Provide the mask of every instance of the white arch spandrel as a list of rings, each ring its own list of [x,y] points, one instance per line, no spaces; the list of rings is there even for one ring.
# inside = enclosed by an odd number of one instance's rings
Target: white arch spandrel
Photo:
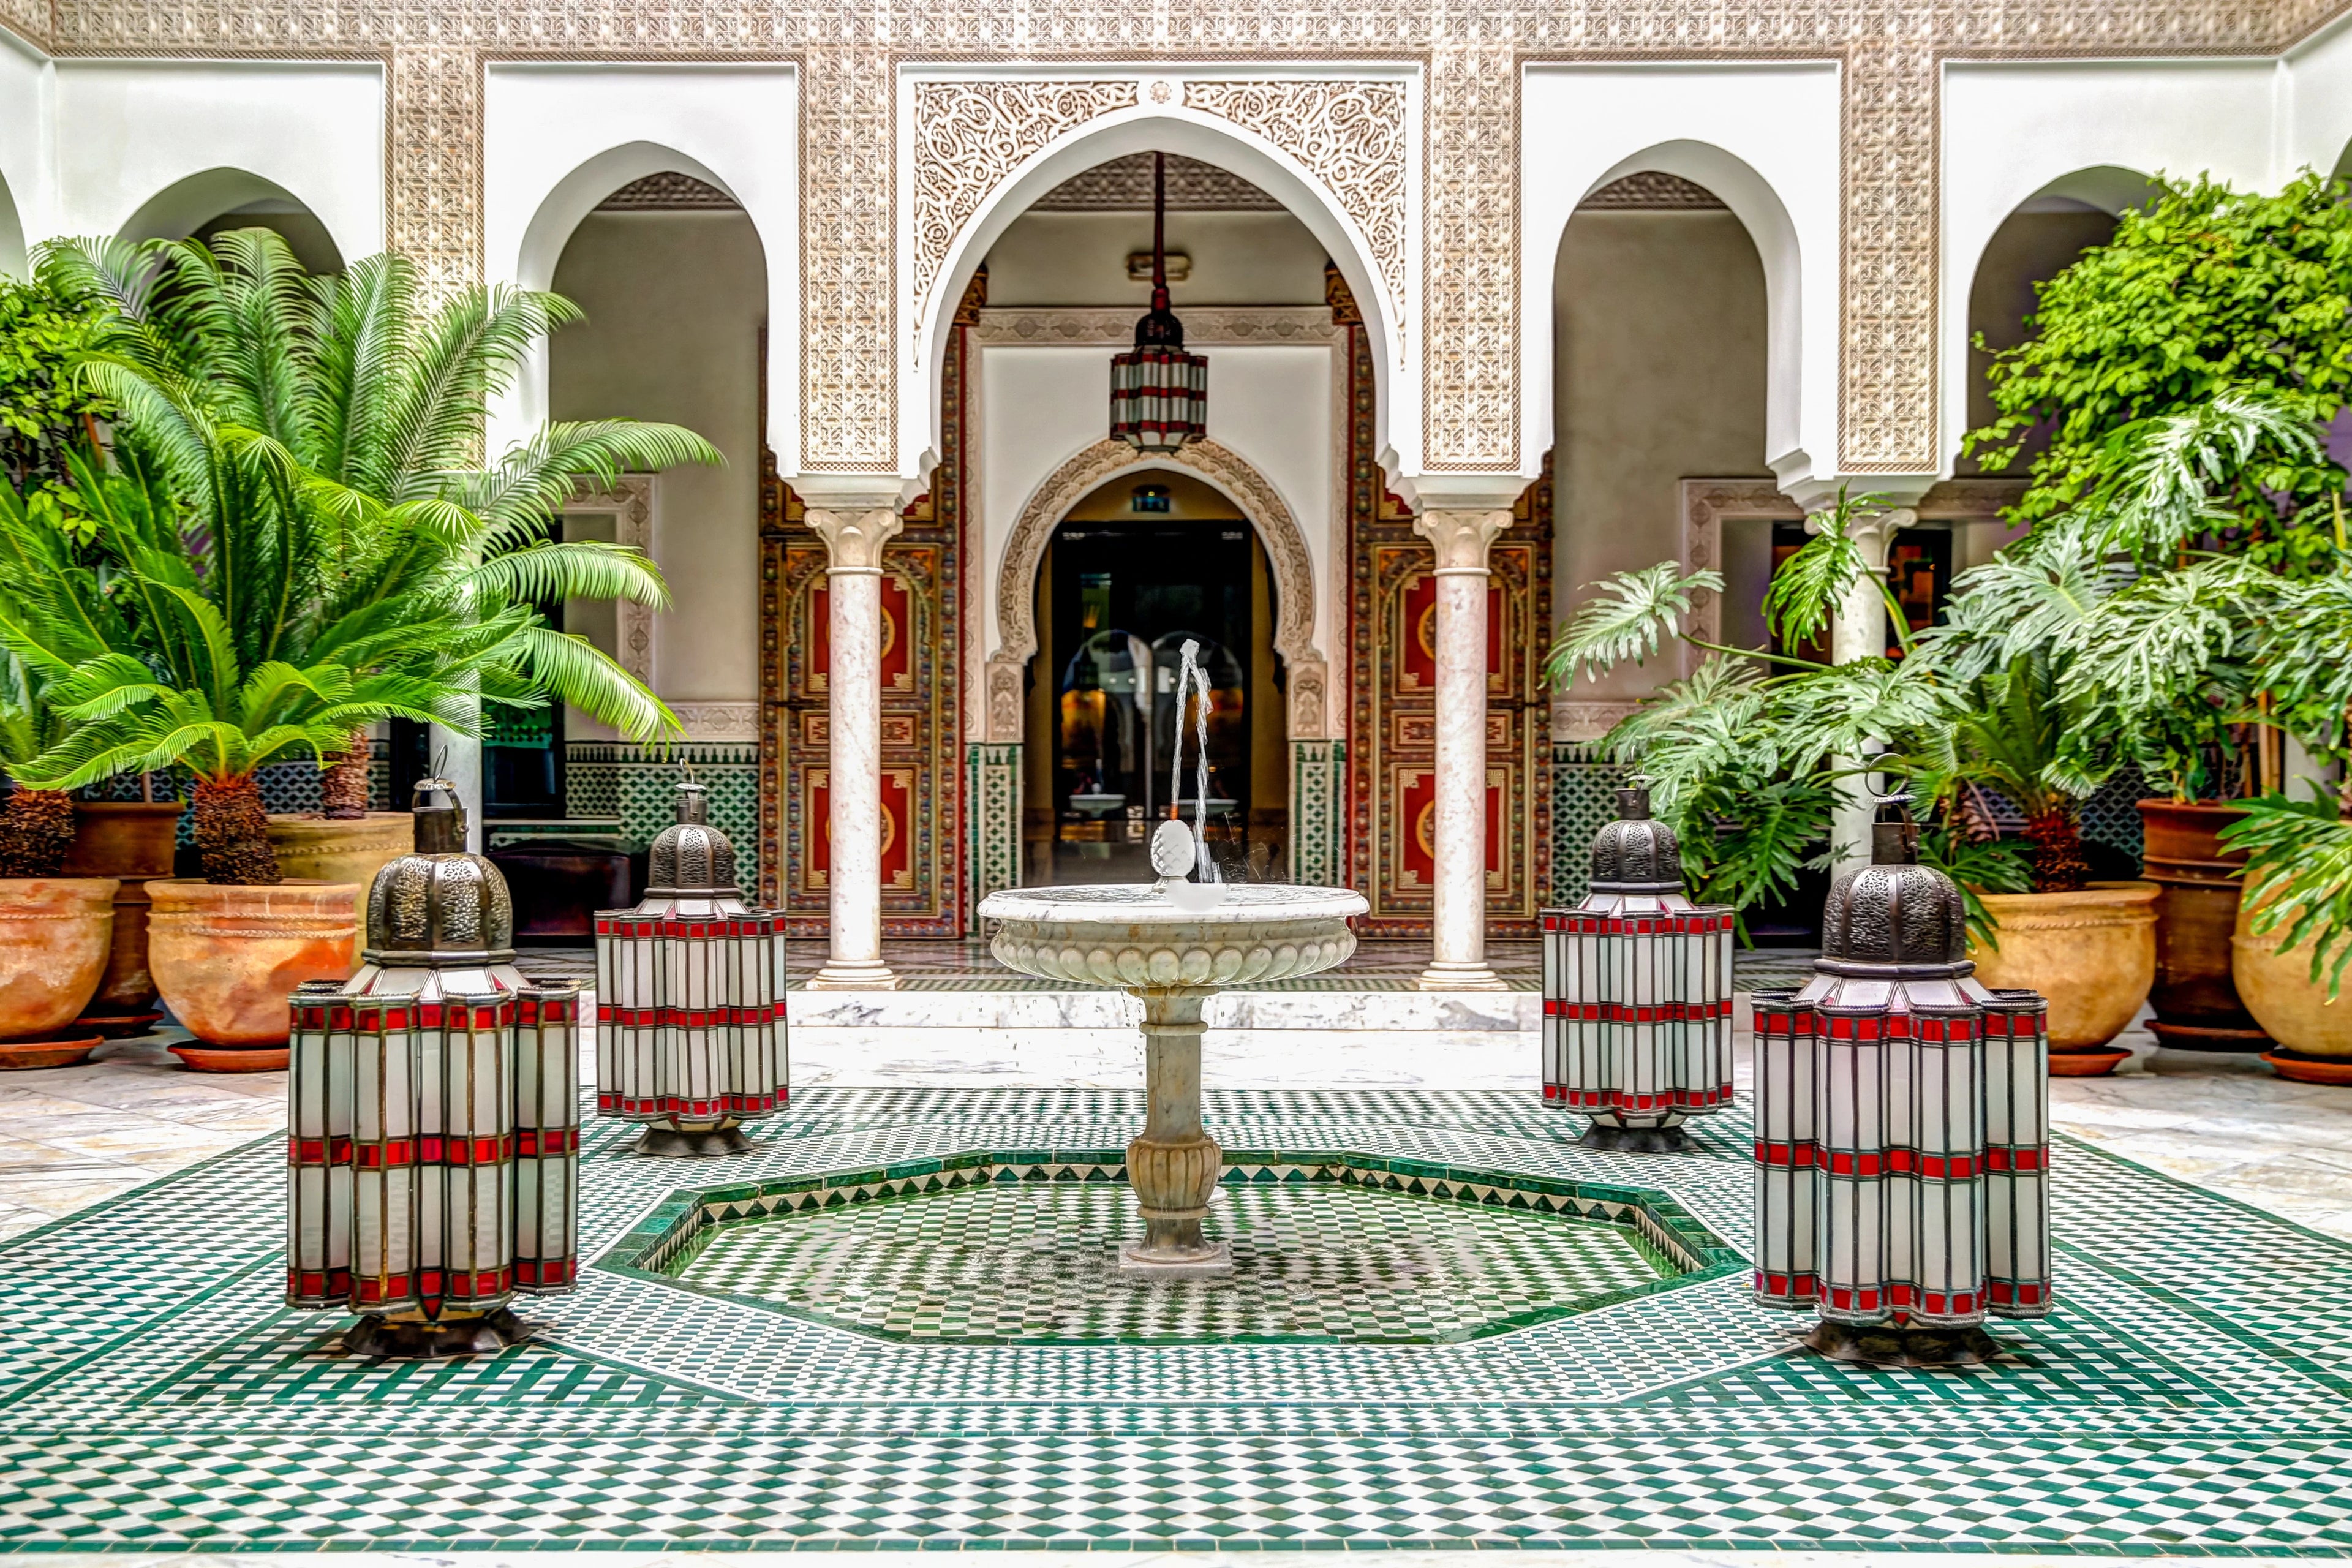
[[[955,306],[998,237],[1038,198],[1085,169],[1133,153],[1160,151],[1214,164],[1239,175],[1277,200],[1314,235],[1342,274],[1364,317],[1376,374],[1376,450],[1399,447],[1408,462],[1418,447],[1420,423],[1417,363],[1401,331],[1381,269],[1360,228],[1346,214],[1331,193],[1289,154],[1231,122],[1171,104],[1118,110],[1090,121],[1025,159],[980,205],[950,246],[912,336],[919,356],[903,367],[899,403],[901,463],[908,474],[925,473],[936,459],[940,381]],[[911,310],[911,279],[900,278],[901,310]],[[1418,228],[1418,206],[1409,206],[1412,228]]]
[[[0,274],[21,281],[29,276],[27,247],[22,218],[5,175],[0,174]]]
[[[491,65],[486,78],[484,186],[487,280],[536,289],[550,288],[565,245],[586,214],[621,186],[657,172],[684,174],[726,192],[744,209],[761,240],[767,268],[768,317],[772,322],[798,321],[797,78],[791,64],[593,65],[515,63]],[[780,452],[796,448],[799,417],[797,332],[770,331],[768,442]],[[491,411],[490,449],[499,450],[547,416],[547,362],[544,345]]]
[[[384,248],[383,68],[373,63],[228,61],[110,63],[58,61],[56,66],[58,198],[52,211],[57,235],[179,237],[220,214],[258,200],[292,202],[317,218],[342,259],[352,260]]]
[[[1765,460],[1786,485],[1833,470],[1837,458],[1838,310],[1842,111],[1836,67],[1811,62],[1787,65],[1740,64],[1664,70],[1647,66],[1530,65],[1525,72],[1522,105],[1522,449],[1538,455],[1551,446],[1555,422],[1553,373],[1554,292],[1561,245],[1579,202],[1599,187],[1634,173],[1669,173],[1701,185],[1721,199],[1745,226],[1762,263],[1767,293],[1768,366]]]

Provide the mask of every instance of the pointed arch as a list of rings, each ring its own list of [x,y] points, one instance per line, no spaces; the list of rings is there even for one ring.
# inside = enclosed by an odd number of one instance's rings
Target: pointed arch
[[[118,231],[123,239],[183,239],[215,219],[239,213],[260,215],[302,212],[318,224],[333,256],[304,258],[313,264],[331,260],[336,269],[350,258],[343,243],[326,224],[316,208],[293,191],[271,180],[241,168],[220,166],[187,175],[152,195],[133,212]]]
[[[1290,739],[1318,739],[1328,735],[1327,661],[1314,640],[1315,596],[1311,556],[1296,516],[1275,485],[1245,458],[1212,439],[1192,443],[1171,454],[1145,454],[1108,437],[1066,460],[1031,492],[1007,540],[997,574],[997,647],[989,656],[986,689],[988,734],[992,740],[1020,740],[1022,670],[1040,647],[1034,612],[1034,584],[1046,545],[1069,510],[1103,485],[1129,473],[1156,468],[1177,468],[1202,481],[1232,501],[1255,530],[1265,548],[1276,587],[1275,648],[1288,670],[1286,727]]]
[[[990,248],[1016,218],[1045,194],[1088,167],[1133,153],[1162,150],[1217,165],[1247,180],[1276,199],[1320,242],[1357,300],[1374,350],[1376,423],[1381,450],[1401,439],[1418,446],[1418,415],[1394,406],[1410,390],[1400,320],[1411,308],[1412,266],[1402,253],[1412,225],[1402,224],[1384,257],[1339,195],[1289,153],[1236,123],[1174,102],[1117,110],[1092,118],[1017,163],[977,204],[946,247],[922,299],[914,301],[920,387],[918,421],[901,443],[902,460],[927,468],[936,448],[940,377],[956,305]]]

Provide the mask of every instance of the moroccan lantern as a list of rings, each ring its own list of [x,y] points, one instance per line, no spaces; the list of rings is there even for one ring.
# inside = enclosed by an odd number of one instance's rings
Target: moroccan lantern
[[[290,1056],[288,1300],[292,1307],[351,1310],[361,1321],[342,1337],[348,1352],[376,1358],[427,1358],[495,1351],[530,1334],[509,1305],[516,1295],[562,1292],[575,1282],[578,1161],[577,986],[530,982],[513,965],[511,901],[501,874],[488,859],[464,852],[464,822],[452,784],[427,779],[415,786],[415,850],[380,869],[368,894],[370,946],[351,980],[307,982],[293,994]]]
[[[689,779],[677,786],[675,821],[651,846],[647,892],[636,907],[596,915],[598,1113],[646,1125],[635,1148],[648,1154],[724,1154],[751,1147],[740,1125],[783,1110],[789,1099],[783,933],[780,913],[746,907],[740,895],[731,841],[708,821],[705,789]]]
[[[2032,990],[1989,990],[1971,976],[1963,896],[1948,877],[1916,862],[1916,830],[1897,796],[1874,826],[1873,863],[1836,880],[1824,905],[1822,955],[1803,989],[1755,994],[1755,1091],[1759,1302],[1818,1314],[1807,1343],[1837,1359],[1909,1366],[1974,1364],[2000,1352],[1985,1319],[2044,1317],[2051,1308],[2045,1000]]]
[[[1184,352],[1182,326],[1171,310],[1165,269],[1164,230],[1164,154],[1154,153],[1153,289],[1150,311],[1138,321],[1133,350],[1112,358],[1109,434],[1146,453],[1169,453],[1206,434],[1206,358]]]
[[[1732,910],[1695,904],[1684,894],[1678,845],[1669,826],[1652,817],[1647,790],[1619,790],[1619,816],[1602,826],[1592,843],[1591,890],[1574,909],[1544,910],[1543,1103],[1589,1116],[1585,1147],[1641,1152],[1677,1152],[1688,1147],[1684,1121],[1729,1104],[1732,1095]]]

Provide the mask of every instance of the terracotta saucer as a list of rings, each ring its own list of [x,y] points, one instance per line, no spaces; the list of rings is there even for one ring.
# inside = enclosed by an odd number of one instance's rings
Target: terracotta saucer
[[[2261,1059],[2271,1066],[2282,1079],[2298,1082],[2338,1086],[2352,1086],[2352,1059],[2317,1058],[2286,1054],[2283,1049],[2263,1053]]]
[[[104,1041],[94,1034],[87,1037],[67,1039],[0,1042],[0,1070],[16,1070],[58,1068],[80,1064],[88,1060],[92,1051]]]
[[[2054,1077],[2090,1077],[2109,1075],[2132,1054],[2129,1050],[2090,1049],[2084,1050],[2068,1050],[2052,1049],[2048,1058],[2050,1074]]]
[[[257,1072],[287,1069],[289,1063],[288,1046],[239,1047],[215,1047],[194,1041],[171,1044],[166,1047],[193,1070],[211,1072]]]
[[[86,1016],[76,1020],[74,1027],[93,1031],[105,1039],[121,1039],[150,1033],[164,1016],[160,1010],[134,1014]]]

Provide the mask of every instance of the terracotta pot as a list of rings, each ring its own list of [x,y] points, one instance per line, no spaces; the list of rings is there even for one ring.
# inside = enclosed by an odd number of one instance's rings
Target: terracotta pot
[[[150,961],[160,991],[178,1021],[203,1040],[216,1047],[282,1047],[289,1033],[289,994],[304,980],[345,980],[354,970],[357,887],[305,880],[271,886],[215,885],[194,879],[151,880]]]
[[[2035,989],[2048,999],[2048,1028],[2053,1052],[2094,1050],[2105,1046],[2127,1026],[2149,994],[2156,972],[2155,906],[2161,889],[2149,881],[2095,883],[2077,892],[1979,895],[1996,923],[1997,949],[1971,943],[1969,955],[1977,964],[1977,976],[1986,986]]]
[[[2242,1003],[2234,982],[2231,938],[2237,920],[2243,853],[2224,852],[2218,833],[2243,817],[2242,808],[2231,803],[2147,799],[2137,803],[2144,825],[2143,876],[2164,889],[2157,903],[2157,974],[2150,996],[2157,1016],[2149,1027],[2168,1048],[2247,1052],[2266,1050],[2271,1043]]]
[[[110,878],[0,879],[0,1039],[36,1040],[52,1037],[79,1015],[94,992],[108,962],[117,880]]]
[[[2347,973],[2347,988],[2330,1003],[2325,976],[2315,982],[2310,976],[2312,951],[2308,943],[2281,952],[2282,931],[2257,935],[2250,930],[2255,909],[2242,909],[2232,940],[2235,987],[2253,1017],[2280,1047],[2297,1057],[2323,1058],[2352,1065],[2352,973]]]
[[[158,994],[148,967],[148,879],[172,875],[182,803],[174,802],[76,803],[76,837],[63,866],[66,875],[118,878],[110,958],[88,1010],[94,1017],[141,1015],[152,1008]]]
[[[351,884],[360,889],[358,952],[367,947],[366,915],[367,894],[378,869],[414,847],[415,817],[408,812],[371,812],[364,818],[334,820],[314,816],[271,814],[268,823],[268,837],[282,874],[289,879]]]

